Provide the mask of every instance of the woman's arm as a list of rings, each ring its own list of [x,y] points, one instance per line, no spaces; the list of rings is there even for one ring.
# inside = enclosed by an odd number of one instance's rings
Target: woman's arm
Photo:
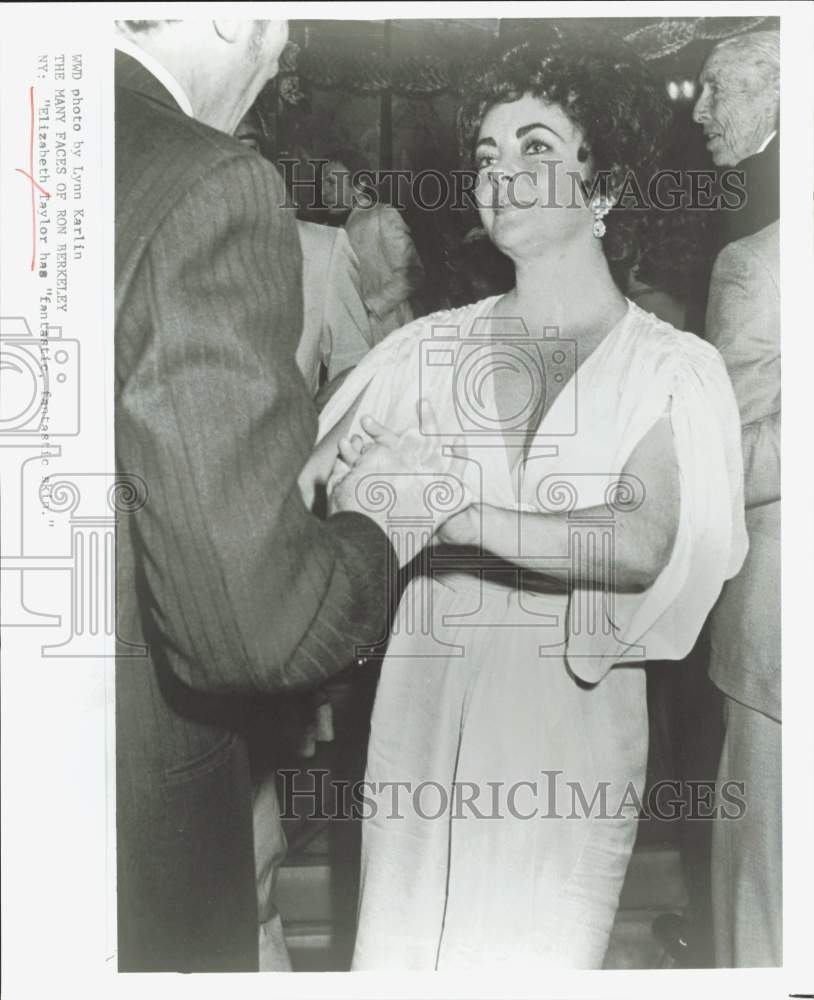
[[[626,476],[636,477],[644,487],[642,501],[633,511],[613,510],[614,546],[607,560],[598,559],[583,547],[575,567],[573,553],[569,551],[569,528],[574,522],[573,514],[524,512],[478,504],[450,518],[437,534],[442,540],[457,545],[479,545],[489,552],[567,585],[595,586],[602,589],[638,592],[650,587],[669,560],[677,531],[679,515],[679,483],[678,468],[669,417],[664,415],[638,444],[623,471]],[[589,518],[592,513],[607,519],[608,509],[605,505],[580,511],[580,517]]]

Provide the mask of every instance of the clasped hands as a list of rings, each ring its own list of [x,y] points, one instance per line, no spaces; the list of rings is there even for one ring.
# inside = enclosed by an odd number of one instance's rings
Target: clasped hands
[[[456,440],[445,456],[440,446],[435,416],[430,404],[423,400],[418,407],[419,426],[397,434],[368,415],[360,420],[365,437],[359,434],[339,439],[337,457],[326,485],[330,512],[358,511],[372,518],[395,541],[401,564],[407,562],[415,553],[400,534],[415,534],[418,523],[431,517],[432,528],[439,539],[450,544],[479,545],[480,521],[478,504],[474,503],[464,481],[463,439]],[[381,488],[389,491],[385,498]]]

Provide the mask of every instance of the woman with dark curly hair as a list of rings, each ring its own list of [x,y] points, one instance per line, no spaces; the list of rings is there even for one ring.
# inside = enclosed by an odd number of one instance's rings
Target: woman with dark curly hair
[[[338,493],[360,479],[344,467],[374,468],[382,423],[396,432],[437,433],[437,452],[456,450],[471,503],[440,526],[403,592],[379,682],[368,749],[360,906],[354,968],[446,969],[509,963],[513,966],[601,968],[637,828],[648,746],[644,659],[681,659],[690,650],[725,580],[737,572],[746,554],[739,419],[727,373],[715,349],[625,300],[612,278],[608,258],[635,260],[647,229],[646,213],[625,213],[613,206],[630,174],[645,190],[669,116],[660,90],[634,56],[588,40],[582,28],[574,44],[566,37],[516,44],[473,80],[460,119],[475,158],[480,216],[491,241],[515,263],[515,285],[508,293],[427,317],[393,333],[355,370],[321,415],[322,440],[306,478],[323,479]],[[438,428],[419,426],[418,401],[432,404]]]

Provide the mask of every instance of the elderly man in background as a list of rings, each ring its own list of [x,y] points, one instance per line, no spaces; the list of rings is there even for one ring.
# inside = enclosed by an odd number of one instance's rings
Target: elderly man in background
[[[693,111],[693,120],[702,126],[712,160],[717,167],[734,168],[743,173],[746,200],[739,208],[722,212],[723,244],[754,234],[779,218],[779,31],[758,31],[726,40],[715,47],[705,63],[700,78],[701,92]]]
[[[713,829],[712,862],[712,907],[716,965],[723,967],[761,967],[782,965],[781,775],[780,630],[780,352],[779,229],[776,192],[768,182],[772,171],[754,167],[777,141],[778,89],[778,33],[759,32],[722,43],[709,57],[702,76],[703,88],[694,119],[703,124],[715,164],[747,168],[748,210],[739,225],[758,229],[728,244],[715,260],[706,320],[706,338],[722,352],[736,395],[741,415],[747,528],[751,547],[741,572],[726,584],[710,619],[711,645],[710,677],[724,694],[725,734],[717,784],[719,797],[728,782],[743,782],[745,811],[734,819],[725,817],[726,802],[720,797]]]

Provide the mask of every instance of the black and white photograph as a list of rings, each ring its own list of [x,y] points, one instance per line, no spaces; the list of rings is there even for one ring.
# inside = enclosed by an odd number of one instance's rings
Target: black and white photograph
[[[725,991],[764,982],[754,996],[814,996],[798,952],[806,917],[789,909],[814,889],[799,846],[811,841],[811,729],[805,704],[805,613],[812,495],[802,479],[781,522],[781,375],[797,394],[794,447],[784,438],[784,494],[805,460],[805,290],[811,276],[811,72],[789,53],[813,48],[812,20],[784,5],[338,4],[134,4],[95,17],[95,62],[68,49],[39,56],[3,127],[3,179],[17,191],[19,227],[5,223],[2,340],[4,488],[3,630],[58,670],[82,669],[103,728],[88,776],[105,793],[97,811],[98,860],[107,903],[96,911],[109,981],[162,989],[198,973],[288,973],[266,981],[278,995],[373,995],[356,972],[380,974],[378,996],[423,972],[421,991],[501,984],[504,995],[549,995],[572,974],[593,972],[627,997],[620,975],[649,973],[646,996],[703,981]],[[71,460],[81,436],[97,433],[100,456],[91,467]],[[38,291],[30,306],[14,302],[13,267]],[[24,387],[37,341],[44,402]],[[95,294],[99,313],[79,323],[81,306]],[[795,92],[807,111],[785,120]],[[10,805],[22,807],[16,763]],[[67,602],[58,622],[47,595]]]

